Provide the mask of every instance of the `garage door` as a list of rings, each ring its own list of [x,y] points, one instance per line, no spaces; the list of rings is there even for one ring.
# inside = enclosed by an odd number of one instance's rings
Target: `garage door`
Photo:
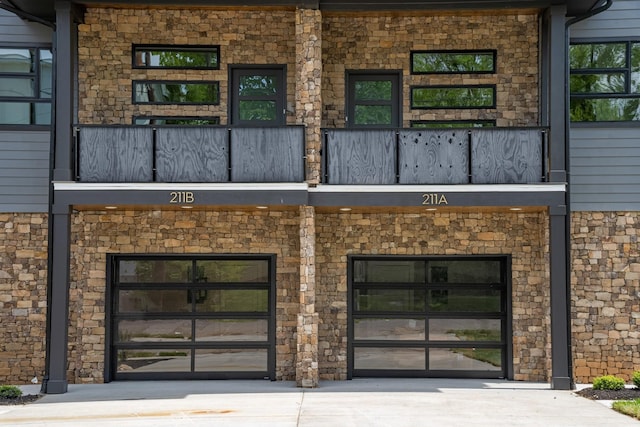
[[[349,258],[348,366],[349,376],[510,378],[511,374],[510,317],[510,257],[363,257],[353,256]]]
[[[137,379],[172,379],[275,378],[275,256],[182,256],[164,257],[140,256],[113,256],[109,258],[110,276],[107,341],[108,345],[106,380]]]

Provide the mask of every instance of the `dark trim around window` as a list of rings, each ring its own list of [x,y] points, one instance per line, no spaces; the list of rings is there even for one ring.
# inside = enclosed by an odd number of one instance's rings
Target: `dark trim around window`
[[[497,50],[421,50],[417,51],[411,51],[410,58],[410,64],[411,74],[492,74],[496,73]],[[453,60],[455,56],[469,55],[470,56],[477,55],[490,56],[492,59],[491,67],[486,69],[476,70],[467,69],[457,70],[443,70],[439,71],[435,70],[431,71],[416,71],[415,66],[415,57],[422,54],[430,54],[446,56],[449,55]]]
[[[426,109],[430,110],[435,109],[492,109],[496,108],[496,84],[488,84],[484,85],[418,85],[410,87],[410,109]],[[466,105],[462,104],[458,105],[446,105],[424,106],[415,106],[415,91],[420,89],[432,89],[436,90],[440,89],[444,90],[449,89],[491,89],[492,93],[491,98],[491,103],[482,105],[472,105],[470,104]]]
[[[220,69],[220,45],[169,45],[155,44],[135,45],[132,46],[132,68],[137,69],[205,69]],[[192,65],[188,64],[180,65],[176,64],[162,65],[157,65],[141,63],[137,60],[138,56],[150,52],[159,53],[186,53],[201,54],[207,65]]]
[[[410,128],[469,128],[492,127],[496,127],[496,120],[484,120],[481,119],[477,120],[410,120]],[[419,126],[421,125],[429,125],[427,126]]]
[[[176,105],[218,105],[220,102],[220,85],[218,81],[168,80],[132,80],[132,100],[133,104]],[[201,101],[182,101],[178,100],[156,101],[150,101],[138,100],[136,86],[144,84],[169,85],[196,85],[211,86],[213,91],[212,96],[213,99]]]
[[[202,125],[220,125],[220,116],[174,116],[152,115],[148,116],[144,115],[138,115],[132,117],[132,125],[139,125],[170,126],[175,125],[181,126],[183,125],[188,126],[195,125],[193,126]],[[182,124],[174,123],[137,123],[138,119],[142,121],[147,120],[151,121],[158,120],[173,121],[171,120],[180,121],[208,121],[211,123],[180,123]]]

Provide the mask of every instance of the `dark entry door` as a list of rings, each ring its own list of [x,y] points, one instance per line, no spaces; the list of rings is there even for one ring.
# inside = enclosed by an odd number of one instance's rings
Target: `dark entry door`
[[[231,79],[230,88],[231,109],[230,113],[231,123],[235,125],[278,126],[285,125],[286,113],[286,99],[285,66],[231,66],[230,75]]]
[[[112,256],[110,260],[110,268],[109,345],[106,381],[125,379],[170,379],[275,378],[275,277],[273,256],[174,256],[170,257],[146,256]]]
[[[507,341],[510,334],[509,257],[364,257],[352,256],[349,262],[349,296],[348,369],[349,376],[445,377],[506,378],[511,376],[511,348]]]
[[[366,128],[377,127],[399,127],[401,122],[401,71],[381,71],[377,72],[367,71],[348,71],[346,79],[347,95],[346,102],[347,106],[346,121],[348,127],[362,127]]]

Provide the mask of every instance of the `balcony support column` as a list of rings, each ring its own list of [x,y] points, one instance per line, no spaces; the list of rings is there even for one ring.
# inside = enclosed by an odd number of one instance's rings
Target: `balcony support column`
[[[296,375],[297,387],[310,388],[318,387],[319,382],[318,357],[319,353],[318,340],[318,333],[319,317],[315,307],[316,292],[315,279],[315,208],[311,206],[300,206],[300,287],[299,291],[300,311],[298,315],[297,330]]]
[[[306,143],[306,163],[307,167],[306,179],[311,185],[320,183],[321,167],[320,155],[321,143],[321,116],[322,106],[321,87],[322,65],[322,16],[320,10],[299,8],[296,12],[296,25],[295,29],[296,35],[296,123],[305,125],[306,129],[305,135]]]

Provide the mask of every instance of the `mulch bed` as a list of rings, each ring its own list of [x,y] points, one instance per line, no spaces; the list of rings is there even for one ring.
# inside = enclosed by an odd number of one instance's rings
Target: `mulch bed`
[[[0,406],[5,405],[22,405],[34,402],[43,396],[36,394],[37,395],[28,394],[30,395],[25,395],[15,398],[0,398]]]
[[[586,388],[576,392],[577,395],[590,399],[595,400],[632,400],[640,398],[640,388],[627,388],[620,390],[595,390],[591,388]]]

